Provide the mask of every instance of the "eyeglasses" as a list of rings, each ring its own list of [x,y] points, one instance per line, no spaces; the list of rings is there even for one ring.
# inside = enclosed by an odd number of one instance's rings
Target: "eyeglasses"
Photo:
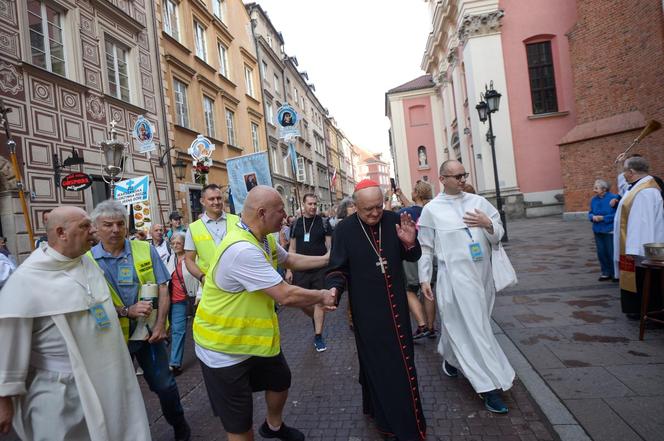
[[[450,178],[454,178],[459,181],[463,179],[467,179],[469,177],[469,173],[462,173],[464,174],[452,175],[441,175],[444,177]]]

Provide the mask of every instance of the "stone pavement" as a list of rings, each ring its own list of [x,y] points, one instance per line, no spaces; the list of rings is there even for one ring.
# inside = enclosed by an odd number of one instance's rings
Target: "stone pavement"
[[[548,397],[540,406],[556,429],[561,425],[563,439],[565,424],[573,425],[575,418],[592,439],[604,441],[664,440],[664,329],[647,329],[644,341],[638,341],[638,321],[630,321],[620,312],[619,289],[614,282],[597,282],[599,271],[590,224],[585,221],[562,221],[559,216],[510,222],[508,251],[519,277],[519,285],[499,294],[493,316],[510,341],[501,340],[503,347],[512,342],[521,354],[508,354],[520,377],[535,397]],[[521,371],[515,359],[522,355],[528,360]],[[577,431],[570,439],[588,439]],[[565,406],[555,406],[556,396]]]
[[[371,423],[362,415],[360,387],[358,383],[358,364],[354,340],[346,320],[345,299],[338,311],[327,315],[325,332],[328,350],[319,354],[313,350],[311,321],[301,311],[288,308],[281,309],[280,316],[283,349],[292,371],[293,382],[285,412],[285,421],[304,432],[308,441],[326,440],[361,441],[381,440]],[[543,416],[522,384],[518,380],[512,390],[504,394],[511,413],[503,416],[490,414],[464,378],[451,379],[441,373],[440,358],[435,351],[436,340],[416,342],[416,365],[418,372],[424,412],[428,422],[428,439],[446,441],[529,441],[557,439],[551,427]],[[185,353],[185,373],[177,378],[187,417],[193,429],[193,440],[225,440],[226,436],[218,419],[212,415],[199,367],[194,358],[192,344],[188,341]],[[143,384],[154,441],[172,440],[172,431],[161,415],[156,397]],[[254,425],[257,429],[266,413],[262,394],[254,394]]]

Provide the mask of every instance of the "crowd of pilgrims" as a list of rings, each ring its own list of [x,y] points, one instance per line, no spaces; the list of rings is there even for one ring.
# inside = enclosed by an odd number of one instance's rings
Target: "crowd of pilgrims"
[[[114,440],[148,440],[151,435],[136,375],[141,375],[158,397],[164,417],[173,428],[176,441],[192,438],[175,378],[183,372],[183,352],[187,333],[192,331],[195,349],[213,411],[232,440],[253,440],[253,392],[264,391],[268,411],[257,432],[266,439],[304,440],[304,434],[281,419],[292,377],[281,349],[277,310],[285,306],[299,308],[312,319],[311,350],[325,352],[324,319],[347,297],[348,323],[356,338],[363,409],[385,439],[422,440],[427,436],[415,365],[414,339],[437,339],[443,373],[450,377],[464,376],[479,394],[486,409],[500,415],[508,412],[501,393],[511,388],[515,374],[493,334],[490,323],[495,291],[490,258],[504,232],[497,210],[466,183],[468,176],[461,162],[448,161],[439,169],[443,192],[434,197],[431,184],[418,180],[409,198],[397,188],[384,193],[378,184],[367,179],[357,184],[353,197],[320,214],[315,194],[304,194],[297,216],[287,216],[281,196],[271,187],[257,186],[248,193],[241,215],[227,213],[221,188],[213,183],[203,188],[201,202],[205,210],[196,222],[184,226],[179,212],[170,213],[168,226],[153,224],[149,232],[129,230],[126,207],[113,200],[101,202],[91,214],[74,207],[58,207],[45,216],[46,232],[29,258],[8,277],[0,294],[0,346],[10,349],[0,363],[0,433],[14,429],[21,439]]]

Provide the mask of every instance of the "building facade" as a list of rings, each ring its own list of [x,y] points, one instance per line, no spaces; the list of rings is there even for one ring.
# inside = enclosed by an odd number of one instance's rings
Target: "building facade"
[[[267,116],[267,136],[269,140],[270,164],[275,188],[281,195],[293,214],[300,205],[304,194],[312,193],[318,196],[320,209],[325,211],[332,203],[330,196],[330,182],[327,151],[325,141],[325,120],[328,112],[315,95],[315,89],[306,72],[301,70],[297,58],[285,54],[283,37],[271,21],[266,11],[258,3],[250,3],[245,6],[253,22],[253,35],[257,49],[264,99],[264,112]],[[275,117],[277,111],[284,103],[292,106],[299,115],[298,127],[301,135],[294,140],[297,156],[296,161],[297,167],[294,173],[288,151],[288,145],[278,138],[278,130]]]
[[[357,176],[358,181],[365,179],[370,179],[379,184],[384,193],[390,189],[390,163],[382,159],[382,153],[373,153],[356,146],[359,158],[359,172]]]
[[[617,1],[609,8],[605,8],[603,2],[596,0],[577,0],[577,20],[569,35],[577,115],[576,125],[560,140],[560,154],[562,163],[566,213],[587,212],[595,179],[604,179],[612,185],[612,191],[616,191],[616,166],[613,161],[638,135],[650,118],[664,123],[664,108],[661,97],[662,78],[664,78],[664,3],[660,0]],[[664,172],[664,130],[658,130],[647,137],[631,152],[641,154],[649,160],[652,174],[662,176]],[[628,14],[613,14],[614,10],[630,10]]]
[[[410,197],[412,189],[417,181],[421,180],[429,182],[434,190],[434,194],[438,192],[440,188],[438,177],[438,170],[445,157],[443,150],[445,143],[443,138],[442,125],[434,123],[442,119],[442,102],[430,75],[425,75],[392,89],[386,93],[386,115],[390,120],[390,143],[397,184],[406,196]]]
[[[149,175],[151,183],[150,203],[155,221],[167,215],[172,203],[168,168],[159,164],[157,155],[139,154],[130,134],[139,115],[145,116],[154,127],[155,141],[161,149],[168,148],[159,74],[158,44],[154,3],[141,1],[49,0],[32,0],[20,1],[0,0],[0,95],[11,112],[7,116],[11,132],[17,144],[17,154],[28,200],[28,214],[36,236],[44,233],[43,213],[57,206],[72,205],[91,211],[96,204],[110,197],[110,188],[102,179],[100,142],[109,138],[109,127],[113,120],[120,142],[128,142],[124,164],[124,178]],[[31,245],[16,196],[14,175],[4,155],[0,160],[0,169],[3,173],[1,203],[2,235],[7,236],[10,251],[22,259],[31,251]],[[80,171],[93,176],[93,185],[83,191],[66,191],[61,187],[57,174],[65,175],[71,171]],[[84,162],[72,167],[58,167],[75,152]],[[0,141],[4,145],[6,138],[3,132]]]
[[[182,160],[187,164],[184,178],[175,184],[177,206],[191,223],[202,211],[200,204],[200,190],[207,183],[216,183],[226,190],[228,183],[226,161],[230,158],[267,150],[267,136],[263,106],[263,91],[260,85],[260,71],[255,44],[250,32],[251,20],[241,0],[158,0],[163,84],[166,100],[170,141],[175,148],[170,152],[172,164]],[[216,146],[212,156],[213,164],[207,175],[196,173],[187,150],[198,135],[203,135]]]
[[[432,21],[432,25],[421,67],[431,75],[438,88],[442,101],[442,121],[436,122],[443,127],[444,156],[462,161],[471,174],[471,182],[480,194],[495,198],[495,190],[491,149],[486,136],[488,126],[480,123],[475,106],[490,83],[502,96],[500,110],[492,115],[499,180],[508,216],[536,216],[562,212],[562,175],[558,142],[574,125],[575,115],[571,65],[566,34],[576,22],[575,0],[556,1],[535,0],[527,4],[513,0],[428,0]]]

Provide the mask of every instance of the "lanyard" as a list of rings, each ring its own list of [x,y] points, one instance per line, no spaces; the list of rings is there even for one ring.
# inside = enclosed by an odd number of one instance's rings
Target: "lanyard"
[[[465,230],[469,237],[472,243],[474,240],[474,239],[471,232],[469,228],[466,227]]]
[[[264,237],[262,243],[263,241],[263,246],[264,250],[268,257],[271,255],[270,250],[269,243],[267,239],[267,237]],[[255,236],[249,227],[241,220],[238,224],[238,226],[244,230],[250,233]]]
[[[85,279],[85,284],[82,283],[68,271],[64,271],[65,274],[86,290],[86,297],[89,308],[96,303],[92,293],[87,272],[86,273],[85,267],[83,263],[83,257],[80,261],[81,266]]]
[[[306,217],[302,216],[303,224],[304,234],[307,235],[311,232],[316,219],[316,216],[313,217],[312,222],[309,228],[309,231],[307,231],[306,224]]]

